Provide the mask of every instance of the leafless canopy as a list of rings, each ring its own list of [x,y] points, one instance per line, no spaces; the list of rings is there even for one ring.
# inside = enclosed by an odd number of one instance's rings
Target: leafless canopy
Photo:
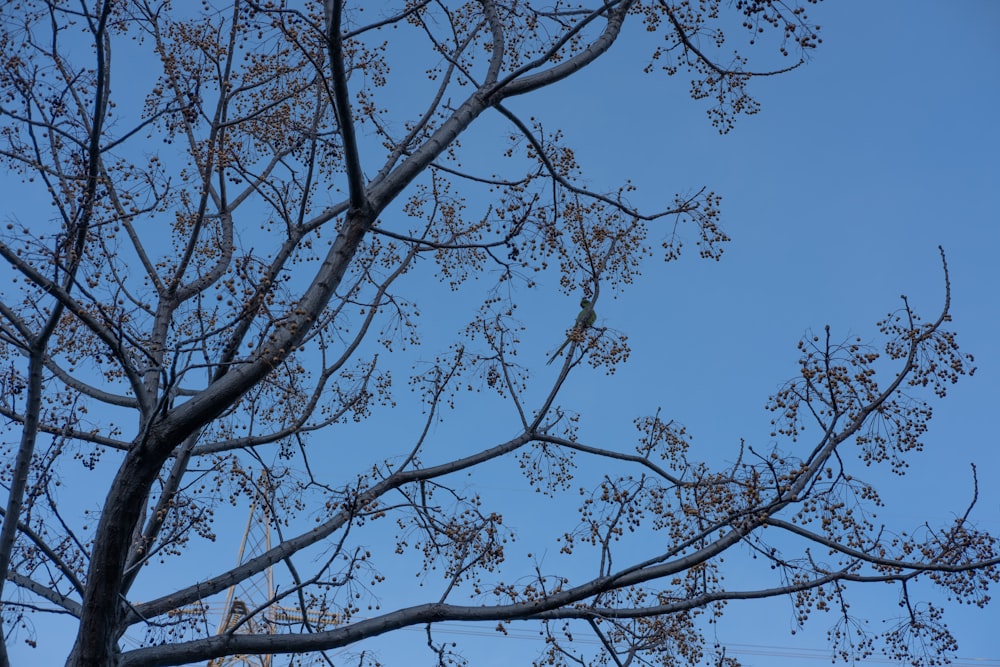
[[[644,44],[650,86],[662,75],[686,74],[720,132],[758,107],[745,88],[752,79],[798,66],[819,42],[818,29],[797,3],[772,0],[369,2],[273,0],[21,0],[0,8],[0,154],[6,169],[0,312],[0,411],[5,421],[0,577],[5,666],[7,641],[44,641],[45,614],[73,617],[78,630],[68,665],[176,665],[240,654],[299,654],[298,660],[320,659],[397,629],[424,627],[432,659],[448,665],[461,657],[435,630],[442,621],[534,622],[547,637],[540,664],[737,664],[706,643],[703,624],[733,599],[791,596],[802,617],[819,608],[840,614],[832,635],[845,656],[882,647],[901,657],[914,645],[951,648],[937,608],[910,604],[908,582],[926,578],[965,599],[982,602],[997,574],[997,542],[960,516],[950,525],[916,534],[892,533],[865,513],[879,498],[851,469],[882,462],[901,470],[931,417],[921,392],[940,394],[971,367],[948,330],[948,302],[927,322],[906,305],[882,323],[879,348],[822,335],[802,340],[800,373],[770,400],[775,425],[769,445],[734,450],[732,466],[719,470],[689,458],[689,437],[678,423],[660,414],[636,418],[632,441],[584,442],[558,398],[585,364],[613,372],[629,355],[626,336],[602,324],[575,330],[557,375],[518,352],[532,338],[515,316],[515,303],[538,288],[537,275],[600,312],[602,296],[628,289],[651,253],[675,259],[686,236],[704,257],[717,258],[727,238],[718,225],[719,197],[708,189],[667,197],[655,211],[634,208],[628,181],[597,187],[584,177],[561,133],[529,113],[535,94],[569,77],[579,77],[619,39]],[[515,550],[503,494],[481,495],[476,470],[513,471],[519,467],[547,517],[549,542]],[[880,638],[854,636],[844,588],[851,582],[897,582],[910,616]],[[270,541],[241,562],[203,559],[217,534],[216,514],[245,516],[251,506],[270,531]],[[266,573],[281,583],[235,613],[217,634],[208,611],[231,587]],[[465,326],[449,337],[418,317],[448,287]],[[769,562],[773,579],[750,589],[727,582],[724,561],[749,557]],[[753,47],[777,64],[755,73],[727,41]],[[382,582],[401,560],[423,577],[421,587]],[[502,432],[471,427],[482,405],[506,418]],[[529,552],[571,553],[573,568],[556,573]],[[461,425],[461,447],[444,446],[436,434],[440,423]],[[583,631],[597,646],[572,642]]]

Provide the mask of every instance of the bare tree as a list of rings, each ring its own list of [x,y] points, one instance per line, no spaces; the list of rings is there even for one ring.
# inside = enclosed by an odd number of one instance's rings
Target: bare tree
[[[758,110],[745,87],[755,74],[741,56],[720,60],[724,25],[774,45],[796,67],[820,39],[802,7],[775,1],[548,3],[410,1],[398,4],[237,0],[172,5],[164,0],[23,0],[0,8],[1,155],[18,189],[46,204],[26,220],[9,218],[0,249],[8,270],[0,304],[1,412],[8,426],[2,482],[7,494],[0,540],[3,646],[42,614],[67,614],[79,623],[69,665],[176,665],[240,654],[317,655],[406,627],[422,627],[440,664],[460,659],[434,631],[444,621],[530,621],[544,628],[548,664],[737,664],[723,652],[711,657],[700,623],[734,599],[792,596],[802,615],[820,607],[839,610],[845,656],[873,650],[867,639],[851,646],[845,586],[853,582],[896,582],[910,619],[881,638],[890,651],[906,656],[912,643],[949,649],[951,640],[936,608],[910,604],[910,583],[923,578],[975,602],[998,577],[998,542],[962,517],[922,536],[891,533],[864,513],[878,492],[854,477],[852,459],[903,467],[931,417],[920,391],[938,394],[972,368],[948,330],[948,292],[937,316],[922,321],[908,304],[880,325],[885,351],[823,335],[802,340],[800,373],[771,399],[776,434],[800,454],[746,446],[722,471],[690,459],[685,429],[659,414],[639,418],[632,448],[581,441],[574,416],[558,406],[560,394],[582,363],[612,371],[629,357],[626,337],[594,320],[603,295],[627,288],[654,247],[678,257],[678,228],[697,238],[701,255],[716,258],[727,238],[718,225],[718,196],[707,190],[674,197],[652,212],[629,205],[629,183],[589,188],[561,134],[513,111],[508,102],[580,75],[620,38],[651,39],[647,69],[691,73],[695,98],[709,98],[711,119],[724,133],[737,115]],[[485,502],[466,475],[503,460],[518,461],[541,502],[552,503],[552,543],[581,562],[579,573],[555,576],[506,551],[505,508]],[[587,296],[554,381],[517,355],[526,333],[514,315],[516,301],[537,287],[536,272],[558,281],[564,293]],[[211,576],[184,582],[187,555],[215,535],[214,515],[230,506],[266,506],[274,543],[235,567],[219,562]],[[430,428],[482,391],[511,413],[509,439],[472,431],[462,454],[444,458]],[[435,337],[417,355],[420,281],[459,287],[468,326],[438,351]],[[406,443],[365,440],[366,467],[342,465],[352,438],[390,417],[401,395],[391,372],[409,372],[403,395],[421,403],[426,422]],[[268,570],[285,583],[216,634],[203,615],[209,600]],[[384,610],[379,565],[394,554],[370,553],[366,545],[392,543],[419,571],[431,572],[418,596]],[[460,137],[487,116],[507,127],[478,166],[464,167]],[[724,557],[764,559],[775,578],[750,590],[726,583]],[[60,502],[61,482],[87,474],[98,512]],[[593,489],[568,492],[575,466],[602,471]],[[629,530],[655,536],[656,549],[625,549],[619,539]],[[134,594],[146,581],[179,588],[140,603]],[[582,630],[599,639],[597,656],[570,639]],[[125,650],[121,638],[139,631],[145,644]],[[560,521],[557,511],[575,497],[581,505]],[[271,632],[245,632],[267,618]]]

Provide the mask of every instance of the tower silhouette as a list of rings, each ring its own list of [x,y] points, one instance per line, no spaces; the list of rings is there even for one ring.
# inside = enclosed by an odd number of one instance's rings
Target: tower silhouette
[[[275,594],[272,566],[263,571],[240,581],[229,587],[216,633],[272,634],[276,632],[276,612],[280,613],[274,604]],[[263,470],[259,477],[256,496],[251,505],[247,522],[239,547],[236,564],[238,566],[268,551],[271,547],[271,526],[274,490],[268,470]],[[205,667],[272,667],[272,658],[271,654],[252,655],[239,654],[210,660]]]

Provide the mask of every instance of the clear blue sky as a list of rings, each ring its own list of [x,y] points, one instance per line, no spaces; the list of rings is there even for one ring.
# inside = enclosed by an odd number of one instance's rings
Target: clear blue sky
[[[740,119],[734,132],[719,137],[706,118],[703,105],[686,97],[686,79],[642,75],[640,55],[625,41],[583,74],[538,97],[510,106],[564,130],[591,182],[612,187],[629,177],[639,186],[634,202],[652,208],[673,194],[706,186],[723,195],[723,224],[732,238],[721,263],[700,261],[692,247],[679,263],[651,262],[643,279],[616,300],[601,299],[600,321],[628,334],[634,352],[628,365],[612,378],[581,368],[563,402],[585,415],[581,436],[598,441],[623,433],[633,417],[664,406],[670,416],[686,424],[707,461],[732,461],[740,439],[766,445],[769,415],[762,408],[768,396],[797,370],[795,343],[805,330],[831,325],[835,337],[876,338],[875,322],[897,306],[902,292],[921,313],[935,314],[944,295],[937,245],[943,245],[951,268],[954,325],[963,349],[976,355],[978,374],[962,381],[945,401],[936,403],[927,451],[914,457],[909,476],[900,480],[873,469],[868,478],[886,486],[889,503],[879,518],[902,529],[943,521],[964,510],[970,496],[969,462],[979,465],[980,502],[974,517],[980,526],[1000,534],[1000,459],[994,416],[1000,391],[1000,260],[1000,113],[1000,4],[986,0],[961,3],[844,0],[811,8],[823,30],[824,43],[808,66],[785,76],[756,81],[751,89],[764,106],[759,115]],[[793,613],[788,602],[734,604],[715,632],[748,665],[782,667],[827,662],[824,618],[815,618],[804,633],[790,634]],[[512,640],[497,640],[490,626],[452,627],[454,641],[466,642],[471,665],[524,665],[543,645],[529,626],[512,626]],[[981,610],[952,609],[952,626],[961,643],[958,664],[1000,665],[1000,607]],[[520,316],[533,324],[529,344],[542,360],[576,309],[552,284],[544,297],[524,302]],[[414,631],[377,644],[387,664],[431,664],[432,654],[421,648],[423,634]],[[13,664],[58,664],[70,639],[39,625],[40,650],[11,647]],[[855,613],[872,618],[873,629],[896,611],[895,594],[886,588],[856,597]],[[459,413],[439,434],[457,448],[470,421]],[[531,499],[519,479],[491,481],[497,493],[525,493],[522,508],[529,517]],[[526,523],[517,527],[527,535],[540,527]],[[221,560],[208,564],[213,572],[227,563]]]
[[[594,376],[601,393],[582,397],[582,411],[605,409],[610,396],[647,396],[687,425],[710,458],[730,458],[740,437],[759,443],[768,431],[764,399],[795,370],[795,341],[808,328],[818,331],[830,323],[835,336],[875,339],[875,321],[898,307],[901,292],[928,315],[939,306],[943,291],[937,246],[944,246],[951,270],[954,324],[964,349],[976,355],[978,374],[959,384],[945,401],[936,403],[926,452],[914,458],[910,474],[900,481],[876,470],[867,479],[882,480],[893,493],[880,518],[903,529],[961,514],[970,496],[969,461],[977,462],[980,482],[979,526],[1000,532],[1000,440],[991,419],[1000,390],[1000,260],[1000,127],[996,120],[1000,103],[1000,3],[860,2],[823,3],[811,11],[823,28],[824,42],[809,65],[787,76],[754,82],[762,113],[741,120],[730,135],[719,137],[705,119],[703,106],[682,99],[683,80],[661,88],[620,65],[634,55],[620,47],[587,78],[567,84],[561,117],[557,105],[544,118],[567,129],[569,137],[587,137],[576,154],[596,182],[629,176],[646,194],[707,186],[723,194],[724,222],[733,240],[720,264],[691,258],[656,269],[619,301],[601,304],[601,317],[628,332],[635,353],[627,370],[612,379]],[[748,603],[731,607],[735,613],[720,625],[719,639],[781,648],[740,655],[749,665],[803,665],[803,656],[781,657],[787,651],[824,649],[825,622],[816,617],[807,635],[790,636],[790,605]],[[967,664],[1000,664],[1000,608],[950,616]],[[882,604],[871,601],[873,627],[879,627],[879,613],[896,614],[894,595],[882,591]],[[663,345],[670,347],[665,363],[647,364]],[[645,85],[639,104],[630,91]]]
[[[880,480],[893,492],[880,518],[903,529],[961,514],[971,495],[969,461],[977,462],[980,482],[979,526],[1000,531],[1000,442],[991,419],[1000,390],[1000,260],[1000,127],[996,120],[1000,103],[1000,4],[988,2],[944,3],[920,2],[826,2],[811,11],[823,28],[824,43],[808,66],[783,77],[754,82],[762,113],[740,120],[732,134],[718,137],[705,118],[703,106],[683,99],[683,79],[664,86],[621,66],[633,55],[623,44],[584,78],[566,84],[545,121],[566,128],[569,138],[582,137],[577,156],[596,183],[631,176],[645,195],[707,185],[723,195],[724,223],[733,240],[720,263],[686,259],[654,270],[619,301],[601,304],[601,317],[628,332],[635,353],[628,368],[614,378],[593,377],[601,391],[580,397],[582,412],[607,410],[608,397],[625,396],[622,413],[637,395],[668,407],[670,415],[686,423],[709,460],[730,458],[740,437],[759,443],[766,437],[768,416],[761,408],[766,397],[795,370],[795,341],[804,331],[830,324],[835,336],[875,340],[875,321],[898,307],[902,292],[928,316],[940,305],[943,289],[937,246],[944,246],[951,270],[954,324],[964,349],[976,355],[978,374],[959,384],[945,401],[936,403],[926,452],[914,458],[910,474],[901,481],[874,469],[867,479]],[[720,626],[719,639],[780,648],[741,655],[749,665],[803,665],[803,656],[781,657],[787,651],[824,649],[825,622],[816,617],[807,635],[790,636],[790,605],[749,603],[733,606],[734,615]],[[951,616],[961,647],[958,655],[977,664],[1000,664],[1000,608]],[[879,613],[896,614],[894,595],[881,591],[883,604],[871,601],[873,627],[879,627]],[[647,363],[666,345],[666,362]],[[633,90],[644,87],[637,104]]]

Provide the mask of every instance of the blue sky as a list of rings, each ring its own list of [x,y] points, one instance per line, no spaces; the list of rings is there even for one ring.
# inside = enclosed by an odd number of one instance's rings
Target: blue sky
[[[628,57],[627,48],[618,49],[566,98],[561,119],[547,114],[547,122],[562,124],[570,138],[589,136],[576,153],[593,180],[632,176],[642,193],[708,186],[723,195],[724,226],[733,239],[720,263],[697,261],[692,257],[656,269],[619,301],[601,304],[601,317],[627,331],[635,353],[627,370],[604,384],[582,411],[601,409],[604,397],[637,390],[685,422],[709,458],[729,458],[740,436],[759,443],[768,426],[763,400],[794,370],[796,339],[807,329],[819,331],[829,323],[835,336],[875,339],[875,321],[898,307],[902,292],[928,316],[941,304],[943,289],[937,245],[945,247],[951,272],[954,325],[964,350],[975,354],[979,371],[936,405],[926,452],[915,457],[909,475],[900,481],[873,469],[867,479],[882,480],[893,495],[881,518],[898,526],[945,519],[963,510],[970,496],[970,461],[977,462],[980,482],[979,526],[1000,530],[999,443],[989,418],[1000,390],[1000,346],[998,342],[1000,266],[994,254],[1000,240],[1000,130],[995,120],[1000,99],[1000,43],[991,32],[1000,17],[996,3],[844,2],[821,4],[812,14],[823,27],[824,42],[808,66],[788,75],[754,82],[762,113],[740,120],[734,132],[720,137],[710,127],[699,104],[682,100],[682,79],[658,87],[617,65]],[[789,636],[789,605],[747,603],[719,635],[735,642],[810,650],[824,648],[823,619],[816,619],[811,632]],[[951,618],[962,647],[958,655],[984,665],[1000,663],[995,634],[1000,612],[993,608]],[[745,657],[755,665],[803,665],[802,656],[782,658],[783,649]],[[645,86],[640,103],[619,104],[636,86]],[[892,614],[893,598],[886,607],[870,601],[873,619],[881,611]],[[665,361],[648,364],[662,345],[670,348]]]
[[[751,90],[764,106],[760,114],[741,118],[732,133],[720,137],[705,116],[704,105],[686,97],[686,79],[641,74],[642,56],[626,39],[587,71],[538,97],[512,102],[510,106],[565,131],[590,182],[613,187],[629,177],[638,187],[634,202],[651,208],[677,192],[694,191],[705,185],[723,196],[723,225],[732,238],[720,263],[698,260],[692,246],[680,262],[650,262],[642,280],[615,299],[601,299],[600,323],[627,332],[633,351],[629,364],[612,377],[581,367],[562,401],[584,415],[582,437],[605,442],[619,436],[635,415],[652,413],[659,405],[688,427],[705,459],[719,464],[734,460],[740,438],[766,446],[769,415],[762,409],[768,396],[797,370],[795,342],[807,330],[830,324],[835,338],[876,339],[875,321],[899,307],[901,292],[926,316],[938,312],[944,292],[937,245],[946,251],[951,272],[954,325],[964,351],[974,353],[979,371],[936,404],[926,452],[916,455],[905,479],[872,469],[867,478],[886,489],[889,501],[880,518],[902,529],[946,520],[963,511],[970,498],[970,461],[979,465],[980,501],[974,517],[979,526],[1000,534],[1000,457],[993,417],[1000,392],[1000,297],[1000,263],[994,255],[1000,247],[1000,49],[1000,4],[986,1],[959,3],[901,0],[825,2],[811,11],[823,28],[824,43],[807,66],[787,75],[753,82]],[[801,665],[827,659],[823,617],[793,636],[790,604],[779,601],[735,604],[716,632],[747,665]],[[544,359],[576,310],[574,301],[544,283],[546,297],[525,300],[519,316],[531,323],[526,351]],[[961,642],[958,664],[1000,665],[995,635],[1000,609],[952,609],[952,627]],[[488,627],[475,626],[488,637],[470,636],[450,625],[474,665],[525,664],[542,646],[528,626],[513,628],[514,639],[499,643]],[[39,625],[43,647],[33,652],[13,645],[12,664],[56,664],[65,654],[64,638]],[[878,623],[895,612],[895,594],[887,589],[859,595],[854,610]],[[520,529],[527,536],[541,527],[530,522],[530,497],[516,478],[497,475],[486,484],[500,495],[523,494]],[[417,631],[379,644],[388,664],[403,664],[409,650],[418,650],[424,636]],[[438,435],[444,451],[462,446],[472,416],[449,414]],[[367,425],[371,437],[395,437],[387,426]],[[434,304],[421,304],[430,319],[436,311]]]

